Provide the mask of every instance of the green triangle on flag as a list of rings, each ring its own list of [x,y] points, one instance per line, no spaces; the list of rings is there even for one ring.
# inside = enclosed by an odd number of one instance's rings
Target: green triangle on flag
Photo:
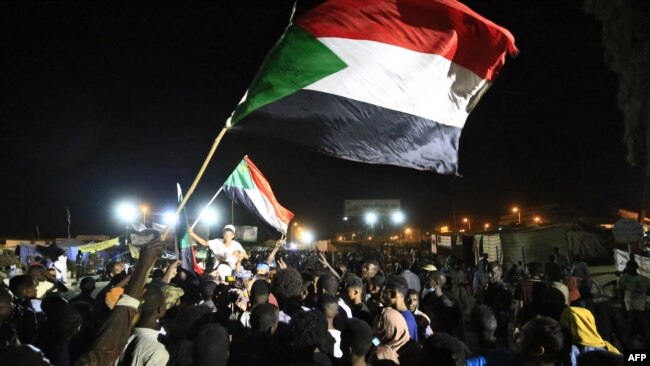
[[[304,30],[294,25],[290,27],[276,44],[261,67],[256,77],[243,100],[236,109],[228,122],[230,126],[236,124],[249,114],[259,108],[292,94],[317,81],[327,76],[337,72],[347,67],[346,63],[326,46]]]

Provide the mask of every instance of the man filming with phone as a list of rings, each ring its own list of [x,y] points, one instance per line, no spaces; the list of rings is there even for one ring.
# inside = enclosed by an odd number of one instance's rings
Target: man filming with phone
[[[211,240],[205,240],[190,230],[191,237],[200,245],[208,247],[212,251],[216,261],[219,261],[214,265],[225,263],[229,265],[231,269],[235,269],[238,262],[249,257],[240,243],[234,240],[235,236],[235,226],[229,224],[224,227],[223,232],[223,239],[218,238]]]

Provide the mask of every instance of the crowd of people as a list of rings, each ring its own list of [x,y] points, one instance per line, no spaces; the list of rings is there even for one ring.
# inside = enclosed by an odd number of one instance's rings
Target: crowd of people
[[[517,365],[623,365],[622,349],[648,349],[646,298],[650,280],[637,272],[638,265],[631,260],[618,282],[624,304],[622,313],[609,302],[592,302],[588,267],[578,256],[570,259],[556,249],[546,264],[532,263],[505,268],[486,254],[472,267],[451,256],[442,261],[429,253],[400,249],[379,253],[326,253],[284,250],[280,241],[273,250],[247,252],[233,240],[234,229],[226,227],[219,243],[195,238],[198,244],[210,248],[213,256],[203,276],[181,267],[181,262],[160,260],[166,242],[155,240],[143,246],[138,259],[128,270],[124,263],[113,261],[106,266],[107,283],[99,291],[97,278],[84,276],[79,282],[80,295],[67,296],[68,287],[38,263],[31,265],[23,275],[15,273],[0,290],[0,360],[8,365],[291,365],[438,365],[442,366]]]

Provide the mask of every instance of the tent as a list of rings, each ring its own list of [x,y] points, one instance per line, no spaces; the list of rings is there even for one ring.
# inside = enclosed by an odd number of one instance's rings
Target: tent
[[[553,254],[553,248],[557,246],[562,253],[569,253],[569,242],[567,236],[570,225],[555,225],[546,227],[530,228],[508,232],[502,232],[500,235],[504,261],[510,265],[518,263],[520,261],[527,263],[536,262],[544,263],[548,261],[548,256]]]

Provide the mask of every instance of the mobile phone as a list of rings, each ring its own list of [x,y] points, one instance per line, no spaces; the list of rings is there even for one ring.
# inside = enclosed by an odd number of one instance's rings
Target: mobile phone
[[[373,337],[372,342],[374,346],[378,346],[381,342],[380,341],[377,337]]]

